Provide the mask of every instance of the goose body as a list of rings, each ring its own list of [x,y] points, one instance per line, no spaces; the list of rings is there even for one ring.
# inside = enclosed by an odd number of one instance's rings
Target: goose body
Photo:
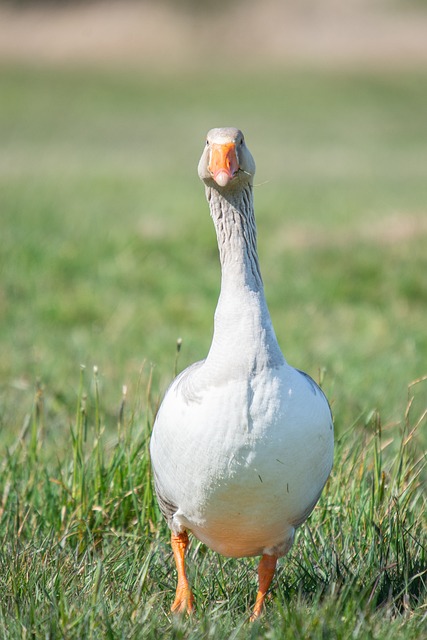
[[[322,391],[310,377],[287,363],[278,345],[265,299],[257,255],[252,186],[255,164],[239,129],[211,129],[199,166],[199,174],[204,183],[217,236],[221,266],[221,291],[215,315],[212,344],[206,359],[187,368],[173,382],[166,393],[156,418],[150,446],[156,491],[160,507],[172,531],[172,544],[178,571],[178,586],[173,610],[192,610],[193,598],[185,574],[184,555],[189,531],[212,549],[226,556],[240,557],[262,555],[259,570],[260,587],[252,618],[258,617],[278,558],[286,554],[293,542],[295,530],[309,515],[318,499],[332,467],[333,451],[333,428],[330,408]]]

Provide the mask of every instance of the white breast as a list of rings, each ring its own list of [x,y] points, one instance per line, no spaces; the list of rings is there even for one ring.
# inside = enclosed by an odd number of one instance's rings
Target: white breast
[[[209,546],[224,555],[239,556],[259,555],[267,549],[275,548],[279,555],[285,554],[292,541],[295,527],[306,518],[316,502],[331,469],[333,452],[333,432],[329,407],[321,391],[304,375],[285,364],[276,369],[267,369],[246,380],[234,379],[210,386],[198,387],[198,380],[203,380],[203,364],[181,375],[170,388],[158,414],[151,444],[151,453],[161,492],[176,509],[171,524],[176,533],[187,528]]]

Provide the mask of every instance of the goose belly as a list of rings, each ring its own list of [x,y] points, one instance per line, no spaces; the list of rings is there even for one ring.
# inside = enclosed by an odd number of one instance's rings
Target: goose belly
[[[151,447],[154,470],[166,500],[177,507],[170,524],[175,531],[187,529],[208,546],[224,555],[240,557],[260,554],[270,549],[279,555],[285,554],[292,543],[295,528],[308,516],[318,498],[332,466],[333,434],[329,407],[319,389],[316,394],[302,377],[268,375],[255,377],[244,384],[238,381],[204,389],[203,402],[183,397],[179,390],[172,387],[158,414]]]

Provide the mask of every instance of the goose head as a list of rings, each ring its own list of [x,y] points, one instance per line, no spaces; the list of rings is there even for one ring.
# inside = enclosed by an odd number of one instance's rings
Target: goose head
[[[239,187],[241,188],[252,183],[255,172],[255,162],[246,145],[242,132],[236,128],[228,127],[226,128],[215,128],[210,130],[207,135],[206,142],[198,167],[199,177],[209,186],[223,189]]]

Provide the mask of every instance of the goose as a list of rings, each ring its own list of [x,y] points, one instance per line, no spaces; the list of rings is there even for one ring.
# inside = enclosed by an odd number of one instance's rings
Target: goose
[[[215,313],[212,343],[206,358],[188,367],[176,377],[167,390],[156,416],[150,443],[150,450],[155,490],[159,506],[171,530],[171,544],[177,572],[176,594],[171,608],[172,612],[191,613],[194,608],[194,598],[186,573],[185,554],[189,541],[188,532],[219,554],[230,557],[261,556],[258,567],[258,590],[250,619],[255,621],[262,613],[266,596],[275,572],[277,560],[286,554],[292,546],[296,529],[307,519],[317,502],[332,468],[334,440],[331,410],[325,395],[309,375],[288,365],[278,345],[265,297],[258,259],[253,201],[254,160],[239,129],[226,127],[209,130],[198,168],[199,176],[203,182],[217,236],[221,269],[221,290]]]

